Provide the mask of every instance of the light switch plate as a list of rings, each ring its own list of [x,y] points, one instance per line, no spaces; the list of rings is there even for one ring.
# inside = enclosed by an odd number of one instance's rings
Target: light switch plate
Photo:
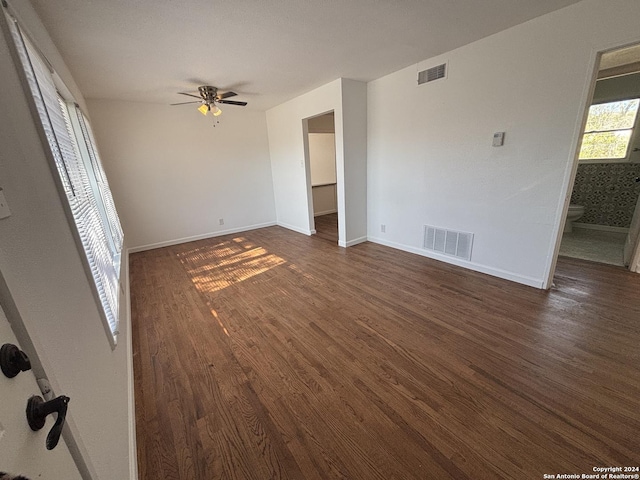
[[[505,132],[495,132],[493,136],[493,144],[491,144],[495,147],[503,146],[504,144],[504,140]]]
[[[5,198],[2,188],[0,188],[0,219],[6,218],[10,216],[11,212]]]

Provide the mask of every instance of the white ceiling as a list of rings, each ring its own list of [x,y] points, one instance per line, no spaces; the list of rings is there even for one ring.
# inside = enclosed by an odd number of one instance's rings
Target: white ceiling
[[[234,90],[254,108],[269,108],[339,77],[368,81],[474,41],[530,19],[577,2],[572,0],[272,0],[30,0],[66,61],[85,97],[172,103],[186,99],[174,93],[206,84]]]

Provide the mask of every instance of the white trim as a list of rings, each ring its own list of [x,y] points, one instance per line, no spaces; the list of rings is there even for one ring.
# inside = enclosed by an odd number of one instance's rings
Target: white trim
[[[339,212],[336,210],[338,209],[333,209],[329,210],[320,212],[314,212],[314,217],[316,217],[331,214]]]
[[[623,158],[617,159],[583,159],[579,160],[579,165],[596,164],[621,164],[634,163],[638,163],[637,161],[633,161],[628,158],[632,152],[631,143],[630,141],[629,148],[629,155]]]
[[[276,222],[265,222],[267,223],[258,224],[232,229],[225,230],[186,237],[134,247],[129,248],[127,251],[128,254],[165,247],[189,242],[204,239],[242,232],[276,225]]]
[[[368,239],[368,237],[367,236],[363,236],[358,238],[347,241],[345,245],[343,246],[347,247],[350,247],[367,241]],[[344,245],[339,245],[342,246]]]
[[[310,236],[316,233],[316,229],[305,229],[295,226],[291,225],[281,222],[277,222],[276,225],[280,226],[287,229],[306,235]]]
[[[127,252],[123,257],[125,277],[121,277],[121,282],[124,281],[124,288],[125,294],[124,305],[125,319],[120,319],[125,325],[127,334],[126,349],[127,375],[128,405],[129,429],[128,427],[129,465],[130,479],[138,479],[138,473],[137,450],[135,403],[135,389],[133,365],[133,351],[132,340],[133,334],[132,330],[131,313],[129,271],[129,256]]]
[[[603,231],[629,234],[629,228],[604,225],[592,224],[574,222],[573,225],[574,228]]]
[[[632,272],[640,274],[640,240],[639,240],[636,245],[635,253],[632,256],[630,263],[629,270]]]
[[[451,257],[434,252],[424,250],[420,248],[397,243],[374,237],[368,236],[368,241],[404,251],[433,259],[464,268],[522,284],[536,288],[543,289],[543,280],[520,275],[507,271]]]

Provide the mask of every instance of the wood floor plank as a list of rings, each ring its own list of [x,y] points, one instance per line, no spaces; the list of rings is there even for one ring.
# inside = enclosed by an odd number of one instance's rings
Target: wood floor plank
[[[337,215],[315,218],[319,235],[309,237],[275,227],[132,254],[130,262],[137,434],[140,479],[207,479],[485,479],[542,478],[544,473],[591,473],[594,466],[640,465],[640,370],[640,277],[619,268],[560,258],[554,288],[545,292],[367,242],[344,250],[337,246]]]

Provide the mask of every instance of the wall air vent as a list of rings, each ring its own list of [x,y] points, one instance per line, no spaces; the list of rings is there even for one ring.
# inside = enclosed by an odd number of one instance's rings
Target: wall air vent
[[[447,64],[443,62],[443,64],[418,72],[418,85],[420,85],[440,79],[446,77],[446,70]]]
[[[425,225],[424,228],[424,238],[423,249],[430,250],[469,261],[471,258],[471,254],[473,239],[473,233],[458,232]]]

